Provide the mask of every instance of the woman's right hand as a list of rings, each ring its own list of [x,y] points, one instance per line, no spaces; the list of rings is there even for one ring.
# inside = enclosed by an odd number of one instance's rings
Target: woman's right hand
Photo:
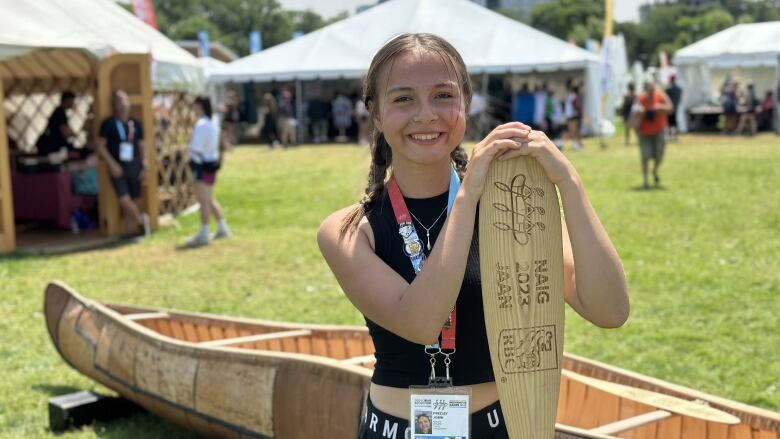
[[[468,196],[476,200],[480,198],[484,189],[486,177],[492,160],[504,152],[519,149],[522,141],[527,141],[528,137],[531,132],[531,127],[520,122],[510,122],[497,127],[492,131],[480,142],[474,146],[471,157],[468,163],[466,174],[463,179],[462,188]]]

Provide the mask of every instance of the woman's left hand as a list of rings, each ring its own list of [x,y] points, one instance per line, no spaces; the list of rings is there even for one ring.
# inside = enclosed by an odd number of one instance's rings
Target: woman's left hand
[[[520,144],[520,148],[505,151],[496,158],[499,160],[505,160],[520,156],[530,156],[535,158],[542,166],[547,176],[554,184],[558,185],[571,178],[575,172],[573,167],[569,161],[564,155],[547,136],[543,131],[532,130],[526,138],[516,138],[515,140]]]

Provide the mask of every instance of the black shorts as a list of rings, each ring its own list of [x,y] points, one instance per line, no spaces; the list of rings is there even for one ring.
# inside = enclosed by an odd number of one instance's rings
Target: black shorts
[[[207,163],[198,163],[190,161],[190,166],[194,180],[203,182],[209,185],[215,185],[217,171],[219,168],[219,162]]]
[[[118,199],[124,196],[128,196],[132,199],[140,198],[141,194],[141,183],[140,178],[141,166],[138,164],[120,164],[122,171],[122,176],[118,178],[111,177],[112,184],[116,192]]]
[[[409,424],[408,420],[389,415],[375,408],[369,398],[366,402],[367,406],[366,415],[360,425],[358,439],[402,439],[415,437]],[[498,401],[476,412],[471,415],[471,439],[505,439],[509,438],[500,404]]]
[[[676,114],[674,113],[670,113],[667,117],[668,126],[671,127],[675,127],[676,129],[677,125]]]

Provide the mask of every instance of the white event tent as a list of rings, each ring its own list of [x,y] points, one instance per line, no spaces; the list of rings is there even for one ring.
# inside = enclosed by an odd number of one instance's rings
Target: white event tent
[[[591,122],[589,127],[599,127],[599,57],[583,49],[496,13],[467,0],[392,0],[306,35],[263,51],[232,62],[209,77],[209,82],[217,84],[254,82],[295,81],[300,99],[301,81],[360,78],[365,74],[375,52],[392,37],[405,32],[425,32],[439,35],[454,45],[462,56],[471,74],[521,74],[555,72],[571,72],[573,76],[582,75],[584,82],[582,88],[585,114]]]
[[[57,48],[84,49],[99,59],[114,53],[150,53],[154,61],[153,86],[157,90],[166,89],[197,90],[203,88],[204,80],[200,61],[165,36],[110,0],[36,0],[32,1],[0,0],[0,60],[23,55],[41,48]]]
[[[742,84],[753,82],[759,100],[766,91],[775,89],[780,81],[780,21],[736,25],[712,35],[677,51],[672,59],[681,77],[684,90],[677,121],[684,122],[680,129],[687,129],[687,120],[684,112],[692,106],[709,103],[716,103],[719,90],[727,77],[738,81]],[[775,113],[780,122],[780,114]]]

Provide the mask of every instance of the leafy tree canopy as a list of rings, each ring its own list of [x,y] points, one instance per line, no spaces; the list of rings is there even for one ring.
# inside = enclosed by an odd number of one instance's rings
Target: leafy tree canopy
[[[220,0],[216,1],[198,0],[154,0],[155,11],[160,31],[172,39],[196,39],[199,31],[208,30],[211,41],[218,41],[241,56],[249,54],[249,32],[258,30],[262,36],[263,48],[268,48],[291,39],[293,31],[311,32],[347,16],[346,12],[327,21],[313,11],[286,11],[274,0]]]
[[[615,32],[625,35],[628,54],[631,62],[637,59],[646,64],[658,64],[658,52],[662,50],[670,54],[685,46],[736,24],[780,20],[780,10],[774,6],[772,0],[722,0],[698,6],[677,3],[667,3],[654,5],[646,18],[639,23],[616,23]],[[562,39],[573,41],[582,46],[587,38],[600,40],[603,32],[604,0],[555,0],[535,6],[530,15],[530,22],[532,26]]]

